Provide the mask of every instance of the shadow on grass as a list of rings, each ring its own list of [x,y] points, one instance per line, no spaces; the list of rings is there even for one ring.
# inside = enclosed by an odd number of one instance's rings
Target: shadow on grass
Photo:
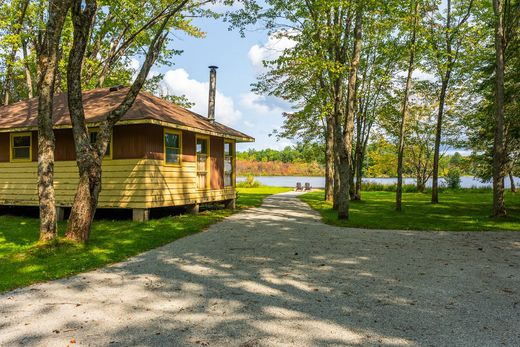
[[[136,223],[123,219],[116,220],[104,219],[108,217],[103,209],[93,224],[90,240],[87,245],[73,245],[62,239],[47,245],[38,244],[39,222],[37,218],[7,215],[0,215],[0,292],[35,282],[59,278],[95,268],[111,263],[121,261],[129,257],[201,231],[233,213],[228,210],[216,210],[206,211],[197,215],[179,214],[177,209],[167,209],[160,211],[153,211],[158,218],[145,223]],[[266,188],[240,189],[237,202],[238,210],[259,205],[266,196],[288,190],[283,188],[265,187]],[[62,233],[66,226],[66,222],[60,222],[59,228]],[[19,213],[30,213],[29,209],[14,209]]]

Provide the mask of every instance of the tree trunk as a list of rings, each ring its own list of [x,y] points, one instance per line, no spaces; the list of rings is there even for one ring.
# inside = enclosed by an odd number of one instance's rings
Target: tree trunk
[[[496,19],[495,26],[495,51],[496,55],[495,80],[495,118],[493,154],[493,217],[506,217],[506,209],[504,199],[504,175],[505,153],[505,132],[504,109],[504,92],[505,94],[504,79],[505,63],[504,59],[505,43],[504,6],[503,0],[493,0],[493,6]]]
[[[362,29],[363,9],[361,4],[358,5],[355,22],[354,35],[354,44],[352,57],[351,61],[348,81],[347,104],[347,113],[345,117],[344,130],[343,138],[336,142],[341,145],[340,156],[340,187],[339,191],[340,199],[338,206],[338,219],[349,219],[349,200],[350,186],[352,179],[352,142],[354,126],[354,118],[356,103],[357,70],[358,71],[362,45]]]
[[[335,152],[338,153],[339,160],[337,169],[339,181],[338,189],[337,193],[338,197],[336,205],[338,213],[338,219],[348,219],[349,203],[349,169],[348,156],[346,146],[344,142],[343,135],[340,127],[336,127],[335,140]],[[342,113],[340,110],[340,114]]]
[[[26,84],[27,88],[28,96],[29,99],[33,98],[33,80],[29,65],[28,59],[27,46],[27,42],[24,40],[22,43],[23,51],[22,49],[24,62],[24,67],[26,78]]]
[[[340,175],[340,159],[338,149],[337,150],[336,138],[338,134],[342,136],[341,131],[336,131],[335,129],[334,144],[334,192],[333,209],[337,211],[340,198],[340,180],[341,182]]]
[[[402,197],[403,175],[403,165],[405,141],[406,119],[408,104],[409,91],[410,91],[412,79],[412,75],[414,68],[414,64],[416,48],[416,35],[418,23],[418,10],[419,2],[412,0],[412,3],[414,7],[414,20],[410,43],[410,52],[407,76],[406,81],[403,99],[403,104],[401,112],[401,119],[399,131],[398,153],[397,174],[396,201],[396,211],[402,211]]]
[[[417,181],[416,183],[417,191],[421,193],[424,193],[426,184],[425,180],[421,173],[418,173],[417,176]]]
[[[438,191],[438,176],[439,172],[440,152],[440,145],[442,133],[442,127],[444,108],[448,85],[450,71],[448,69],[447,76],[443,80],[441,86],[441,91],[439,101],[439,108],[437,118],[435,139],[434,152],[433,166],[432,183],[432,192],[431,203],[435,204],[439,202]]]
[[[355,169],[356,171],[355,191],[354,198],[356,200],[361,200],[361,191],[362,181],[363,167],[364,155],[363,150],[360,145],[359,151],[356,156],[357,156],[356,167]]]
[[[70,3],[70,1],[52,0],[49,4],[49,11],[45,34],[41,50],[38,55],[38,63],[40,74],[38,85],[39,92],[38,105],[38,188],[40,223],[40,240],[47,241],[53,239],[57,236],[57,222],[54,185],[53,185],[55,140],[54,136],[52,118],[55,78],[58,65],[58,53],[61,34]]]
[[[355,181],[356,163],[356,159],[355,157],[351,155],[350,157],[349,178],[349,197],[351,201],[356,200],[355,197]]]
[[[326,140],[325,157],[326,161],[325,166],[325,201],[334,201],[334,130],[333,121],[329,118],[333,118],[328,115],[326,122]]]
[[[101,163],[97,160],[88,160],[93,156],[89,156],[84,160],[77,161],[80,173],[80,177],[69,219],[66,235],[67,238],[76,241],[85,242],[89,239],[91,226],[97,206],[99,194],[101,190],[101,176],[102,178]]]
[[[516,193],[516,187],[514,177],[512,173],[513,172],[509,172],[510,186],[510,190],[512,193]]]

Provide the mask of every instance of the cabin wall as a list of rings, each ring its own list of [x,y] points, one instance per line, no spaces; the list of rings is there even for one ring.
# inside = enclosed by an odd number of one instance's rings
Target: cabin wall
[[[181,166],[164,166],[161,161],[149,159],[128,159],[124,160],[108,160],[103,162],[103,177],[102,190],[99,201],[99,208],[147,208],[175,206],[224,200],[235,198],[235,190],[231,188],[215,190],[201,191],[196,189],[195,163]],[[23,163],[0,163],[0,205],[37,206],[38,202],[36,181],[37,175],[37,163],[33,162]],[[55,163],[55,184],[57,205],[67,207],[72,204],[78,180],[78,173],[75,161],[64,161]]]
[[[10,141],[10,137],[9,133],[0,133],[0,162],[9,162],[9,155]]]
[[[113,132],[113,159],[122,159],[141,158],[163,160],[163,144],[162,140],[163,134],[163,129],[159,126],[147,124],[143,124],[139,125],[135,125],[115,126]]]
[[[106,159],[103,163],[103,178],[99,204],[99,208],[149,208],[186,205],[236,199],[235,187],[223,187],[223,149],[224,139],[216,137],[210,138],[210,174],[211,190],[197,190],[195,132],[182,131],[182,162],[180,166],[164,165],[163,140],[164,127],[153,125],[129,125],[115,127],[113,137],[113,159]],[[33,131],[33,162],[25,162],[9,163],[9,133],[0,133],[0,205],[38,206],[37,187],[37,134]],[[75,160],[73,137],[70,129],[60,129],[55,131],[56,138],[55,187],[58,206],[68,207],[72,204],[78,179],[78,172]]]

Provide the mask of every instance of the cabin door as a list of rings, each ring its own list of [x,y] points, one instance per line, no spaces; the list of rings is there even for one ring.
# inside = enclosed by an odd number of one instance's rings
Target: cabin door
[[[197,185],[198,189],[209,189],[209,139],[205,138],[197,138],[196,148],[197,156]]]

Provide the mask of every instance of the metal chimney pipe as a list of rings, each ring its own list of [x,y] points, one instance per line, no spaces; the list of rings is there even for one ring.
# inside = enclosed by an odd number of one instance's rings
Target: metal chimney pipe
[[[209,92],[208,111],[208,118],[210,122],[214,122],[215,120],[215,110],[216,88],[216,76],[218,67],[216,66],[209,66],[210,70]]]

